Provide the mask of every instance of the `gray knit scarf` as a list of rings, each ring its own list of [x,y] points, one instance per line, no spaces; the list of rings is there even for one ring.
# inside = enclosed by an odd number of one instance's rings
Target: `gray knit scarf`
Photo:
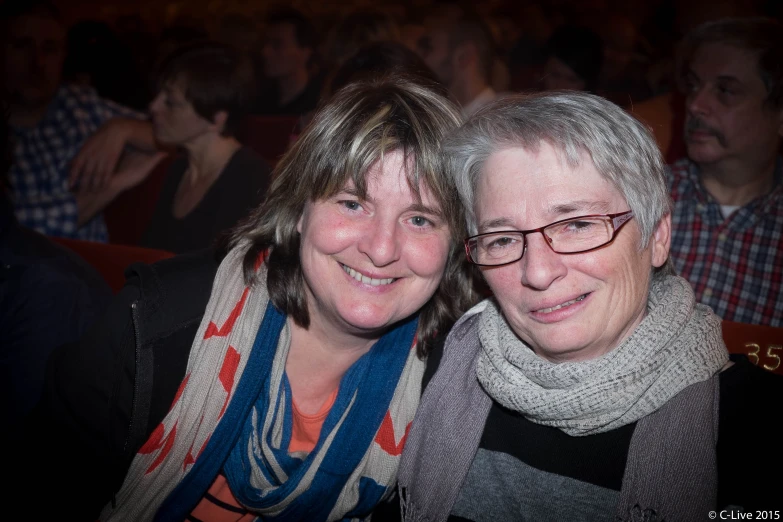
[[[693,291],[687,281],[677,276],[655,278],[650,290],[647,316],[621,345],[601,357],[583,362],[552,363],[536,355],[512,330],[494,302],[489,302],[479,321],[479,335],[483,349],[478,359],[477,374],[479,381],[491,397],[503,406],[523,414],[533,422],[558,428],[574,437],[609,431],[636,421],[655,411],[689,385],[706,380],[727,363],[728,355],[722,341],[719,318],[706,306],[694,303]]]
[[[696,304],[688,283],[677,276],[662,276],[653,282],[648,300],[648,314],[632,335],[612,352],[594,361],[569,364],[565,369],[536,357],[512,332],[490,300],[479,304],[459,320],[448,336],[441,364],[425,391],[408,438],[400,466],[398,484],[404,521],[446,521],[475,455],[493,399],[528,416],[532,411],[536,421],[583,435],[605,431],[636,421],[614,520],[651,520],[660,521],[695,520],[714,507],[717,489],[716,445],[718,422],[718,373],[729,357],[721,336],[721,321],[706,307]],[[576,417],[582,411],[586,418]]]

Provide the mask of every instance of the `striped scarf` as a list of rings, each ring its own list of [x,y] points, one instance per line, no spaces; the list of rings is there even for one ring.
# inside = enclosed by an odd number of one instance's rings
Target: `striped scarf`
[[[241,269],[244,248],[233,249],[219,266],[208,306],[191,349],[186,374],[168,414],[136,455],[114,504],[105,506],[100,518],[104,521],[183,520],[204,495],[222,468],[234,495],[243,506],[267,520],[310,520],[315,521],[360,520],[368,516],[374,506],[393,490],[402,448],[417,407],[424,365],[416,356],[414,343],[417,319],[410,319],[386,334],[346,372],[315,448],[308,454],[289,455],[287,451],[291,436],[292,414],[291,390],[284,373],[291,335],[284,316],[271,304],[264,284],[245,286]],[[265,280],[262,264],[260,281]]]

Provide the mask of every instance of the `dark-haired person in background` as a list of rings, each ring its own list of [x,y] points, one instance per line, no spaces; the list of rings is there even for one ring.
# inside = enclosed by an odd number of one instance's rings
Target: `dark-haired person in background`
[[[247,111],[255,86],[252,63],[248,57],[231,47],[219,43],[203,42],[184,47],[173,53],[163,64],[159,82],[159,91],[150,108],[155,137],[159,143],[181,148],[185,153],[173,162],[167,175],[150,224],[141,241],[142,246],[180,253],[209,247],[221,232],[232,227],[261,201],[269,184],[270,168],[262,158],[250,149],[241,145],[234,135],[239,123]]]
[[[21,418],[30,410],[40,397],[48,357],[52,350],[63,344],[77,341],[108,303],[112,295],[109,286],[93,268],[75,254],[38,233],[19,224],[14,215],[8,192],[6,175],[12,163],[11,142],[5,107],[2,103],[0,123],[0,413],[6,434],[14,429]]]
[[[690,282],[699,301],[708,305],[724,320],[782,327],[783,322],[783,160],[780,155],[783,127],[783,26],[774,20],[758,18],[730,18],[706,23],[694,29],[685,37],[681,54],[680,73],[686,92],[685,140],[688,157],[675,162],[669,170],[668,182],[674,202],[672,218],[672,258],[679,273]]]
[[[150,125],[141,114],[101,98],[91,88],[62,83],[66,30],[58,10],[50,2],[11,0],[0,5],[0,64],[9,106],[9,121],[14,140],[14,162],[9,173],[12,199],[17,217],[22,224],[45,234],[98,241],[107,241],[107,230],[101,215],[102,209],[120,193],[140,182],[162,156],[154,153],[155,145]],[[119,163],[127,146],[141,151],[128,163]]]
[[[265,40],[263,50],[264,72],[271,85],[261,91],[254,113],[259,114],[302,115],[314,110],[319,102],[324,75],[313,67],[318,39],[315,28],[309,18],[299,11],[290,7],[272,11],[266,19]]]
[[[428,66],[432,69],[454,98],[462,107],[463,116],[467,118],[483,106],[496,98],[497,94],[490,84],[494,59],[494,44],[490,30],[477,13],[468,12],[460,7],[453,5],[437,5],[425,17],[425,33],[418,41],[417,50]]]

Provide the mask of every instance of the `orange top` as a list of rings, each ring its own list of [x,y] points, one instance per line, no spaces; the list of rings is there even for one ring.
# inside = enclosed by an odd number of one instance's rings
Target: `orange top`
[[[207,493],[197,505],[191,513],[192,519],[208,522],[249,522],[256,519],[256,515],[250,513],[238,503],[231,491],[225,477],[221,472],[212,484]],[[302,414],[292,399],[293,413],[292,435],[288,450],[289,453],[300,452],[308,453],[313,450],[318,440],[323,423],[335,401],[338,392],[337,388],[330,395],[321,407],[319,411],[311,415]]]
[[[288,450],[289,453],[300,452],[308,452],[312,451],[317,443],[323,423],[336,399],[338,389],[335,389],[330,395],[321,407],[319,411],[314,414],[308,415],[301,413],[292,397],[293,415],[293,419],[291,439]]]

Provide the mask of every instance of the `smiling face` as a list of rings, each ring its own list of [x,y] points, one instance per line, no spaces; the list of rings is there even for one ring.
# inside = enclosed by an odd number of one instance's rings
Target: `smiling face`
[[[609,352],[630,335],[645,315],[652,267],[662,266],[668,256],[670,223],[668,215],[660,222],[647,248],[639,250],[640,232],[635,219],[626,224],[609,245],[594,251],[570,255],[556,254],[546,243],[541,233],[527,235],[527,247],[522,260],[503,266],[481,268],[484,275],[513,331],[540,356],[554,362],[590,360]],[[475,209],[479,233],[506,230],[529,230],[563,219],[585,215],[617,213],[630,210],[621,193],[597,172],[586,153],[577,168],[570,167],[547,142],[542,142],[537,153],[518,148],[496,151],[485,163],[477,188]]]
[[[425,187],[421,187],[421,202],[417,198],[408,185],[401,152],[386,153],[383,163],[378,162],[367,172],[367,199],[357,197],[351,181],[340,192],[329,198],[308,203],[297,226],[301,238],[300,255],[311,325],[322,329],[368,337],[379,337],[386,328],[418,311],[435,293],[444,272],[451,243],[451,234],[438,204]]]
[[[702,45],[695,51],[686,75],[688,93],[686,105],[687,111],[685,138],[689,157],[698,164],[714,164],[728,161],[754,165],[768,163],[777,153],[783,119],[782,111],[773,109],[765,104],[767,90],[757,69],[758,59],[754,54],[731,45],[714,43]]]

